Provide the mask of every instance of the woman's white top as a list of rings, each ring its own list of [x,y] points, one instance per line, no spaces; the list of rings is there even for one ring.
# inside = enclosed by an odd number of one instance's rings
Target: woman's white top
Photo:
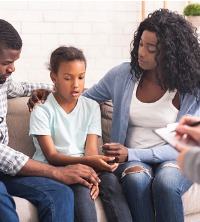
[[[165,127],[170,123],[175,123],[179,110],[171,103],[173,99],[176,94],[177,90],[173,92],[166,91],[166,92],[160,99],[155,102],[151,103],[144,103],[138,100],[136,96],[137,86],[138,88],[138,83],[136,83],[134,88],[133,93],[130,109],[129,124],[127,134],[125,145],[129,148],[148,148],[153,146],[165,144],[165,143],[159,136],[154,133],[154,129],[158,128]]]

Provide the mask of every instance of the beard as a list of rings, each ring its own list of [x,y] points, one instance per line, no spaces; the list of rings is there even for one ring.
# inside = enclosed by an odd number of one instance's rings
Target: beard
[[[7,79],[11,74],[12,73],[10,73],[0,76],[0,84],[1,84],[5,83]]]

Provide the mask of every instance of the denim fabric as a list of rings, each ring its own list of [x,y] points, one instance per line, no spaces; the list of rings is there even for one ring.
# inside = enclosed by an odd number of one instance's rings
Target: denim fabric
[[[6,175],[0,174],[1,181],[5,184],[8,192],[12,195],[24,198],[28,200],[32,203],[37,207],[39,220],[41,222],[74,222],[74,197],[73,192],[70,187],[58,182],[51,179],[40,177],[21,177],[17,176],[13,177]]]
[[[181,173],[177,166],[175,161],[167,161],[160,164],[147,164],[140,162],[131,161],[124,164],[121,164],[115,172],[119,179],[122,184],[131,212],[132,216],[134,222],[139,222],[143,221],[148,222],[184,222],[184,217],[182,199],[182,195],[189,189],[192,184],[192,182],[184,177]],[[134,167],[135,166],[139,166],[145,168],[135,171],[137,172],[130,172],[126,173],[123,171],[130,167]]]
[[[3,222],[3,221],[10,222],[19,222],[19,219],[15,209],[15,203],[12,197],[7,192],[5,185],[1,182],[0,183],[0,221]]]
[[[131,214],[121,186],[119,183],[118,178],[114,174],[105,172],[98,176],[101,180],[99,187],[100,191],[99,195],[101,199],[105,213],[109,222],[113,221],[114,222],[132,222]],[[78,184],[70,186],[74,192],[75,200],[75,222],[97,222],[97,217],[95,208],[95,204],[90,195],[90,189]]]

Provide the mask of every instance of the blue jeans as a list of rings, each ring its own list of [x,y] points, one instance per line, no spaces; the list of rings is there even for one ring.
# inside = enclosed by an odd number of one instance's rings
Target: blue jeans
[[[140,221],[151,222],[155,221],[158,222],[184,222],[184,217],[182,199],[182,195],[189,189],[192,184],[192,182],[184,177],[177,166],[175,161],[170,161],[164,162],[160,164],[147,164],[140,162],[131,161],[124,164],[121,164],[115,172],[118,177],[119,178],[129,205],[132,216],[134,222],[142,222]]]
[[[15,203],[12,197],[7,192],[5,185],[1,182],[0,183],[0,221],[13,222],[19,222],[19,219],[17,214],[16,211]]]
[[[16,176],[12,177],[4,174],[0,174],[1,181],[5,184],[7,190],[10,195],[16,196],[27,199],[37,207],[38,213],[38,217],[40,222],[74,222],[74,197],[73,192],[70,187],[58,182],[51,179],[40,177],[26,177]]]
[[[98,176],[101,180],[99,187],[100,190],[99,195],[101,199],[106,216],[108,221],[119,222],[132,222],[131,214],[126,200],[121,186],[119,183],[118,178],[114,174],[105,172]],[[97,216],[94,202],[91,198],[90,193],[90,189],[87,188],[79,184],[71,185],[72,190],[74,191],[75,201],[75,222],[97,222]]]

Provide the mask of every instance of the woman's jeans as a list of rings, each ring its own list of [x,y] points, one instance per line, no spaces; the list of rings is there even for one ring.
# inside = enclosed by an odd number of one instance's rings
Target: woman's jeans
[[[115,172],[121,183],[127,200],[129,205],[132,216],[134,222],[182,222],[184,221],[184,216],[182,199],[182,195],[189,189],[192,184],[192,182],[184,177],[177,166],[175,161],[170,161],[164,162],[160,164],[147,164],[140,162],[131,161],[124,164],[121,164]]]
[[[37,207],[38,213],[38,217],[40,222],[74,222],[74,198],[73,191],[68,186],[58,182],[51,179],[40,177],[26,177],[16,176],[12,177],[1,173],[0,176],[1,181],[5,184],[7,190],[10,195],[16,196],[27,199]],[[7,202],[5,206],[3,210],[13,218],[9,220],[0,220],[1,221],[7,221],[5,222],[11,221],[13,222],[18,221],[16,215],[12,212],[15,206],[11,197],[9,201],[7,201],[5,194],[3,194],[3,202]],[[4,190],[0,192],[5,192]]]
[[[131,214],[126,200],[121,186],[119,183],[118,179],[114,174],[105,172],[98,176],[101,180],[99,187],[100,193],[99,193],[108,222],[132,222]],[[90,191],[91,190],[79,184],[71,185],[72,190],[74,191],[75,203],[75,222],[97,222],[97,217],[94,200],[91,199]]]

